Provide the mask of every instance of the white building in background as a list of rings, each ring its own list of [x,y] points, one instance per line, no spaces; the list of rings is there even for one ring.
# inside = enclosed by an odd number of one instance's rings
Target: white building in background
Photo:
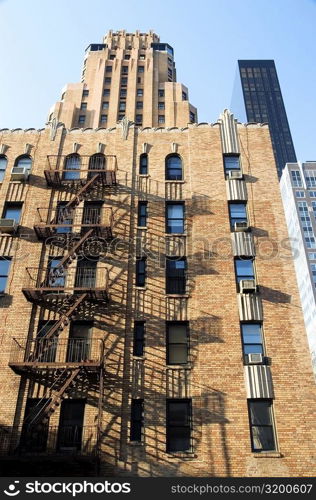
[[[280,183],[281,191],[289,234],[291,241],[297,278],[304,316],[305,323],[312,360],[313,370],[316,378],[316,160],[315,162],[295,163],[288,163],[283,171]]]

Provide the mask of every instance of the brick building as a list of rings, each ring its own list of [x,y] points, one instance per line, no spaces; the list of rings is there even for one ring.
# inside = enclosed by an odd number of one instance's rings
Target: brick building
[[[0,243],[0,362],[1,388],[0,465],[3,475],[34,475],[34,466],[38,475],[243,476],[309,476],[314,474],[315,389],[268,126],[257,124],[240,124],[227,109],[214,124],[196,123],[196,109],[189,104],[187,89],[176,82],[172,48],[152,33],[109,33],[103,43],[89,46],[81,84],[68,85],[61,101],[55,105],[44,130],[0,130],[1,228]],[[104,90],[108,90],[109,101],[104,101]]]

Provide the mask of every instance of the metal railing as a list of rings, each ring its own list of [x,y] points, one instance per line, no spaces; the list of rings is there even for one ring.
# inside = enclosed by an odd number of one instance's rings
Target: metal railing
[[[66,268],[62,267],[50,267],[44,268],[26,267],[26,276],[24,284],[24,288],[44,289],[48,291],[66,290],[83,290],[81,291],[96,289],[106,291],[108,290],[108,269],[101,263],[94,265],[91,259],[91,264],[86,266],[81,265],[79,260],[77,267],[70,267]]]
[[[19,364],[22,365],[29,365],[42,363],[56,365],[62,365],[69,363],[91,365],[101,364],[103,357],[103,341],[100,339],[90,339],[78,338],[66,340],[54,337],[48,339],[42,338],[31,340],[17,338],[13,338],[10,352],[9,363],[11,365]]]
[[[72,155],[47,155],[47,168],[50,170],[57,170],[63,172],[65,180],[72,180],[81,177],[80,172],[91,173],[91,176],[97,173],[104,172],[117,172],[117,157],[114,155],[101,155],[83,156],[74,154]]]
[[[34,455],[40,454],[44,456],[61,455],[76,455],[87,456],[96,455],[97,451],[98,435],[98,428],[94,426],[71,425],[53,426],[43,423],[35,425],[25,425],[14,427],[0,426],[0,455],[4,456],[9,455]]]
[[[35,221],[35,225],[48,226],[55,227],[57,231],[64,232],[74,232],[74,228],[85,226],[89,227],[94,226],[101,226],[112,227],[113,223],[113,212],[111,207],[84,207],[78,208],[56,207],[55,209],[45,208],[37,208],[37,217]]]

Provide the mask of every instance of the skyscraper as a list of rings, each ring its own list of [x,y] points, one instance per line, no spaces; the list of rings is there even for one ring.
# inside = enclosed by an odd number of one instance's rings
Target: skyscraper
[[[47,125],[41,130],[0,130],[0,327],[0,465],[2,475],[35,475],[178,476],[306,476],[314,474],[315,390],[291,253],[286,245],[287,231],[277,177],[270,174],[276,167],[267,124],[239,124],[232,113],[226,109],[215,123],[196,123],[185,87],[176,82],[171,48],[153,33],[131,33],[110,31],[103,44],[90,46],[82,82],[68,85],[62,99],[53,107]]]
[[[296,156],[280,86],[274,61],[272,60],[239,60],[232,102],[232,109],[239,111],[244,107],[246,114],[247,122],[268,123],[270,131],[272,143],[279,178],[281,176],[282,170],[287,162],[296,162]],[[243,119],[243,114],[239,114],[239,119]]]

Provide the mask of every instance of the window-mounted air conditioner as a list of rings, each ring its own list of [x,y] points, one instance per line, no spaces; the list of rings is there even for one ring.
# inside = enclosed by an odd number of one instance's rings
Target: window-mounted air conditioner
[[[246,279],[242,280],[241,280],[239,284],[241,293],[254,292],[256,291],[256,284],[254,279],[244,280]]]
[[[260,353],[249,353],[248,356],[248,364],[262,364],[263,362],[263,355]]]
[[[243,179],[243,174],[241,170],[230,170],[228,173],[228,179],[232,180],[235,179]]]
[[[25,181],[28,179],[29,175],[29,170],[25,167],[13,167],[11,173],[11,180],[14,181]]]
[[[6,233],[14,233],[17,231],[18,225],[15,219],[0,219],[0,231]]]
[[[244,222],[235,222],[234,226],[235,232],[239,232],[248,230],[249,227],[247,222],[246,221]]]

